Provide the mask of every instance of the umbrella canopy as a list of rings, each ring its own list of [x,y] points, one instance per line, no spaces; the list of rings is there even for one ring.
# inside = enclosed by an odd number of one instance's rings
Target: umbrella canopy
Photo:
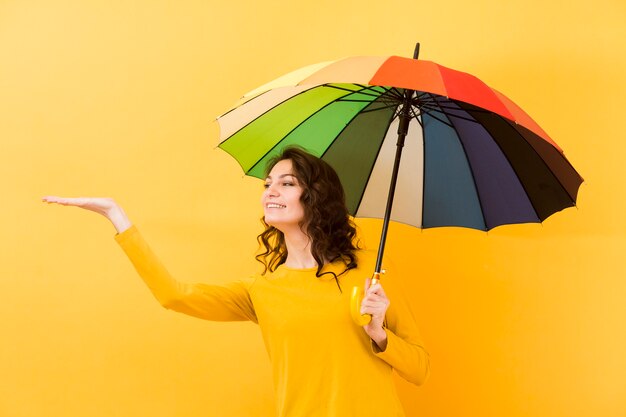
[[[487,230],[504,224],[541,222],[553,213],[574,205],[582,178],[567,160],[559,147],[536,122],[512,101],[474,76],[427,61],[418,60],[419,43],[412,59],[397,57],[354,57],[305,67],[277,79],[245,95],[233,109],[218,118],[220,129],[220,147],[236,159],[247,174],[262,178],[266,163],[286,146],[298,145],[326,161],[335,168],[345,189],[348,208],[354,216],[384,218],[377,260],[372,283],[380,277],[389,219],[422,228],[456,226]],[[357,325],[366,325],[372,317],[359,314],[363,291],[356,287],[352,291],[351,314]]]
[[[428,61],[391,56],[387,57],[355,57],[313,65],[290,73],[245,95],[233,109],[218,118],[220,129],[220,147],[237,159],[246,174],[261,178],[267,161],[285,146],[299,145],[330,163],[338,173],[346,192],[348,209],[357,217],[384,218],[386,198],[393,171],[400,120],[403,110],[410,120],[400,167],[391,220],[423,228],[457,226],[488,230],[503,224],[541,222],[553,213],[574,205],[582,179],[565,157],[559,147],[538,124],[511,100],[475,77]]]

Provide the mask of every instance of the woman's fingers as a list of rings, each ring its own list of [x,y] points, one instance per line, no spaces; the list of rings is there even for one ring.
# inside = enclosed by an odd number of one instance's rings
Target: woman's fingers
[[[365,285],[366,290],[364,297],[361,303],[361,314],[369,314],[383,317],[389,305],[389,301],[380,283],[372,284],[368,278]]]
[[[69,206],[74,206],[100,212],[103,212],[112,208],[115,204],[113,200],[109,198],[77,197],[79,198],[68,198],[56,196],[46,196],[41,199],[45,202]]]
[[[389,304],[387,300],[366,300],[364,299],[361,304],[362,314],[370,314],[382,312],[385,312]]]
[[[56,196],[46,196],[42,198],[43,202],[59,204],[67,205],[70,199],[60,197]]]
[[[366,281],[366,296],[371,295],[377,295],[386,298],[386,295],[382,286],[379,281],[378,283],[372,285],[368,285],[370,280],[368,278]]]
[[[73,206],[88,210],[107,216],[108,212],[115,206],[115,202],[109,198],[102,198],[86,197],[70,198],[55,196],[47,196],[42,198],[44,202],[62,205],[65,206]]]
[[[68,206],[74,206],[81,207],[88,206],[92,199],[83,197],[75,198],[69,198],[54,196],[47,196],[42,198],[43,202],[58,204]]]

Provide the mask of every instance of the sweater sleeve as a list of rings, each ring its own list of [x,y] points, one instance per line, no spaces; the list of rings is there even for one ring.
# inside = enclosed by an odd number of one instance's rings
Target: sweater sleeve
[[[152,251],[136,227],[132,227],[114,237],[128,257],[139,274],[153,294],[163,307],[199,318],[216,321],[234,321],[249,320],[257,323],[257,318],[249,292],[253,279],[237,281],[224,285],[191,284],[179,282],[173,278]]]
[[[372,342],[372,348],[376,356],[388,363],[406,380],[417,385],[423,384],[428,378],[430,370],[430,360],[429,355],[425,348],[412,312],[404,296],[405,292],[385,276],[381,282],[390,301],[385,320],[386,322],[387,345],[385,350],[381,351],[376,344]]]

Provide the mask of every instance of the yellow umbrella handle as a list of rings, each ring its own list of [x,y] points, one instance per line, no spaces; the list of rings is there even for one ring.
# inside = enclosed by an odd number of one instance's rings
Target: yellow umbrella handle
[[[350,306],[352,319],[357,325],[362,326],[369,324],[372,318],[370,314],[360,314],[361,303],[364,295],[364,290],[357,286],[354,285],[351,297],[351,302]],[[379,281],[380,277],[380,273],[374,273],[374,277],[372,278],[371,285],[375,284]]]

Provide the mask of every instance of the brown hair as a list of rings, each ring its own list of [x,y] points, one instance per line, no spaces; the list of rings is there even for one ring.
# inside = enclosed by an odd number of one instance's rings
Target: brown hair
[[[300,199],[304,209],[304,219],[299,225],[311,240],[311,252],[318,265],[316,275],[318,277],[329,273],[333,275],[338,284],[337,275],[331,272],[322,272],[325,262],[332,262],[341,259],[347,267],[342,273],[357,267],[355,252],[358,248],[355,225],[350,218],[345,202],[345,194],[337,173],[328,163],[297,147],[288,146],[279,154],[271,159],[266,168],[266,176],[280,160],[291,160],[293,172],[303,190]],[[268,271],[272,272],[288,258],[283,232],[270,225],[261,218],[266,230],[256,237],[263,252],[257,255],[256,259],[264,265],[263,275]]]

